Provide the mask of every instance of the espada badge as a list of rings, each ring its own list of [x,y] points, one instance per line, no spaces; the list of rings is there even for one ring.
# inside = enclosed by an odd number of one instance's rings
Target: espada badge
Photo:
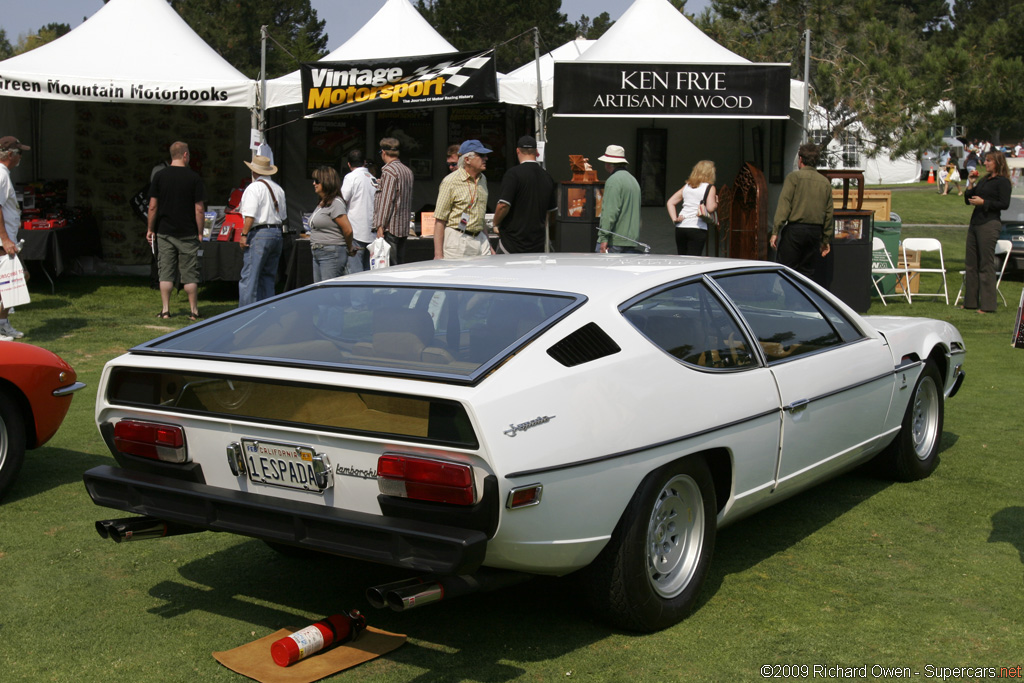
[[[510,429],[504,431],[503,434],[510,437],[514,437],[520,432],[524,432],[536,426],[546,424],[556,417],[554,416],[541,416],[529,421],[517,424],[510,424]]]

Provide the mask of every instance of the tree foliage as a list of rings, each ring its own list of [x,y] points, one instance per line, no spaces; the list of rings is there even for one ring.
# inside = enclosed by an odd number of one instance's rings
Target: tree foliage
[[[540,33],[541,52],[551,50],[574,38],[576,32],[574,24],[569,23],[565,14],[560,13],[561,0],[493,0],[487,3],[476,0],[417,0],[416,7],[425,18],[444,38],[461,51],[482,50],[497,47],[497,68],[501,71],[509,71],[534,59],[534,52],[532,28],[537,27]]]
[[[6,32],[3,28],[0,28],[0,60],[4,60],[14,55],[13,47],[10,43],[7,37]]]
[[[894,156],[921,150],[935,143],[947,121],[944,112],[935,110],[943,90],[932,74],[927,73],[927,56],[933,48],[934,27],[941,26],[946,16],[945,0],[773,0],[712,0],[711,8],[697,20],[698,26],[727,48],[753,61],[790,63],[793,78],[803,79],[804,30],[811,31],[811,70],[812,102],[824,110],[826,117],[826,138],[841,140],[859,125],[870,134],[860,138],[869,157],[885,148]]]
[[[257,78],[260,72],[261,58],[261,27],[265,25],[272,40],[267,41],[266,57],[268,78],[274,78],[296,70],[301,62],[314,61],[327,54],[328,37],[324,32],[325,22],[320,19],[308,0],[171,0],[172,6],[197,34],[230,63],[247,76]]]
[[[68,24],[51,22],[35,32],[20,36],[14,46],[10,43],[4,30],[0,28],[0,60],[24,53],[50,42],[70,32],[71,28]]]
[[[579,20],[575,24],[576,36],[590,40],[595,40],[599,38],[611,27],[614,22],[611,18],[608,12],[603,12],[592,19],[586,15],[581,15]]]
[[[1016,139],[1024,134],[1024,100],[1018,92],[1024,79],[1024,4],[1011,0],[956,0],[953,5],[953,21],[940,35],[938,41],[940,49],[934,54],[930,67],[942,80],[946,96],[956,104],[957,120],[969,138],[983,137],[999,142]],[[1014,137],[1002,139],[1004,135]]]

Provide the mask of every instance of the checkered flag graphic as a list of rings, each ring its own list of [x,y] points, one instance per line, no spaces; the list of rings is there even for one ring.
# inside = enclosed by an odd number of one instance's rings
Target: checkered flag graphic
[[[404,81],[429,80],[439,76],[445,76],[445,84],[458,89],[471,79],[475,72],[489,64],[493,57],[493,51],[482,54],[476,54],[460,61],[445,61],[430,67],[424,66],[418,68]]]

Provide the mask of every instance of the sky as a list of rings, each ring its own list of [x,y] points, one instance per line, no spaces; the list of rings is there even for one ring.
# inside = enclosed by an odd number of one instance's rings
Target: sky
[[[17,42],[19,36],[28,34],[51,22],[66,23],[74,29],[82,23],[84,18],[90,16],[103,7],[103,0],[31,0],[30,2],[20,1],[5,2],[6,7],[0,15],[0,28],[5,29],[8,40],[13,44]],[[311,0],[311,5],[317,12],[319,18],[326,21],[326,32],[329,38],[328,49],[333,50],[340,46],[382,7],[386,0]],[[576,22],[582,13],[592,18],[607,11],[612,19],[618,19],[629,6],[633,0],[562,0],[562,12],[568,16],[569,21]],[[709,4],[709,0],[688,0],[686,9],[689,14],[696,14]]]

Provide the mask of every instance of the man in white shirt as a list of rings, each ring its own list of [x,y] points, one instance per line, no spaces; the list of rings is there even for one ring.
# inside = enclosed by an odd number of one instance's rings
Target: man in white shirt
[[[369,245],[373,240],[374,199],[378,188],[378,181],[366,167],[363,150],[353,149],[346,156],[346,162],[349,170],[342,182],[341,195],[348,208],[348,218],[353,230],[353,237],[359,251],[348,259],[347,270],[349,274],[369,270]]]
[[[243,264],[239,286],[239,306],[245,306],[273,296],[275,292],[275,280],[283,244],[282,224],[288,219],[284,189],[268,177],[275,174],[279,170],[267,157],[256,155],[251,162],[243,162],[252,171],[252,181],[244,190],[239,206],[239,211],[243,218],[242,238],[240,244],[243,251]]]
[[[10,171],[19,165],[24,151],[30,150],[29,146],[23,144],[14,136],[5,136],[0,139],[0,221],[4,229],[0,230],[0,258],[6,258],[17,254],[17,237],[21,219],[21,213],[13,183],[10,176]],[[11,327],[8,318],[9,311],[0,304],[0,340],[10,340],[25,337],[23,333]]]

